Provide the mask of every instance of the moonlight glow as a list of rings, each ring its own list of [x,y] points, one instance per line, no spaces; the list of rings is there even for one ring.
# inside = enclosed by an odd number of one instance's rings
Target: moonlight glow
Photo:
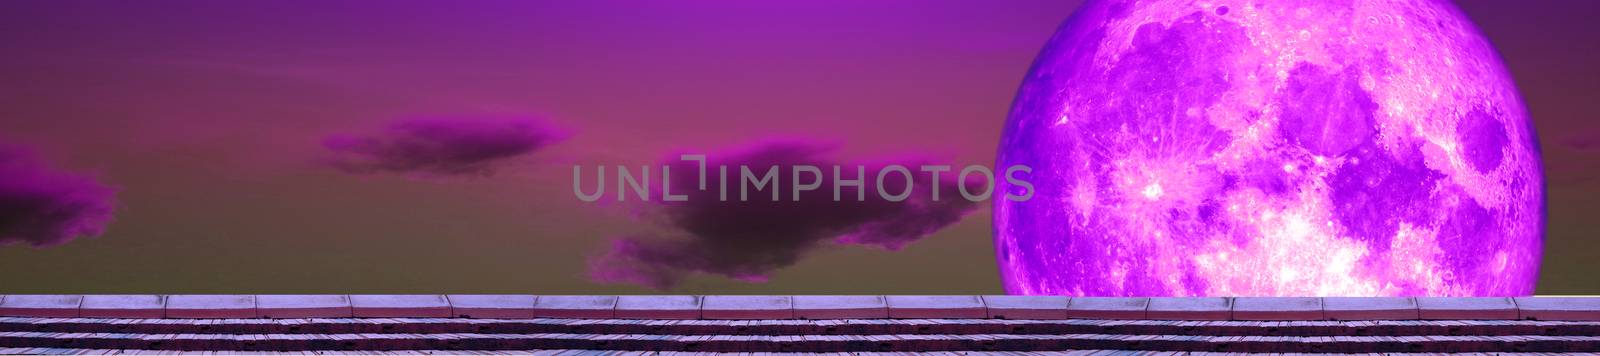
[[[1438,1],[1176,1],[1086,3],[1052,38],[1022,86],[1008,120],[998,165],[1031,165],[1037,193],[1030,201],[995,200],[996,249],[1007,290],[1012,293],[1122,296],[1203,295],[1522,295],[1533,292],[1541,249],[1543,184],[1532,124],[1510,78],[1491,46],[1455,7]],[[1001,191],[1020,189],[1000,182]]]

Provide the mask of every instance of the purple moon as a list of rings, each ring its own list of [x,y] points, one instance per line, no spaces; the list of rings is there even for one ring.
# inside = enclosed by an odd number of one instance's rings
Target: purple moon
[[[1006,123],[997,166],[1030,165],[1036,193],[1029,201],[996,200],[994,219],[997,260],[1009,293],[1092,296],[1499,296],[1532,294],[1538,273],[1543,229],[1544,185],[1533,126],[1511,78],[1492,46],[1455,6],[1434,0],[1350,1],[1089,1],[1048,42],[1022,85]],[[1027,188],[1000,183],[997,189],[1021,192]]]

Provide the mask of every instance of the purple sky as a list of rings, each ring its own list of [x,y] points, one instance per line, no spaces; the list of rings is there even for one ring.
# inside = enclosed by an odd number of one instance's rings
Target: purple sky
[[[839,141],[829,159],[851,161],[912,155],[946,158],[951,165],[990,164],[1011,97],[1041,44],[1076,6],[1076,1],[841,1],[754,2],[720,1],[481,1],[460,3],[337,1],[10,1],[0,5],[0,142],[32,148],[53,165],[117,188],[117,217],[103,236],[50,248],[0,247],[0,284],[15,292],[642,292],[642,287],[593,283],[587,262],[610,249],[612,237],[670,233],[675,228],[640,219],[627,205],[581,203],[571,194],[570,165],[650,164],[683,149],[721,150],[775,135]],[[1530,103],[1545,146],[1552,210],[1544,291],[1595,293],[1600,283],[1582,277],[1582,256],[1599,253],[1582,210],[1594,201],[1595,151],[1557,144],[1600,134],[1587,98],[1595,96],[1596,35],[1584,22],[1596,15],[1594,2],[1560,1],[1531,5],[1476,0],[1463,6],[1500,47]],[[690,276],[677,291],[846,293],[999,292],[985,203],[961,220],[900,250],[821,248],[756,285],[716,276]],[[394,143],[414,139],[389,125],[419,118],[533,118],[571,134],[558,142],[541,135],[513,138],[511,150],[489,154],[494,174],[469,179],[417,180],[402,174],[348,175],[326,164],[330,134]]]

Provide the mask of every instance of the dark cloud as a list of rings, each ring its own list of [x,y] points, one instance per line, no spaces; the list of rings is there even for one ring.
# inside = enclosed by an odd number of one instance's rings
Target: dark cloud
[[[0,245],[24,243],[37,247],[60,245],[79,237],[93,237],[102,234],[112,219],[115,203],[115,190],[88,177],[55,170],[44,163],[31,151],[16,147],[0,146]]]
[[[347,173],[356,174],[391,173],[451,176],[474,175],[491,175],[499,164],[511,158],[527,154],[567,138],[565,133],[541,121],[529,118],[497,119],[424,118],[400,121],[390,124],[383,132],[367,135],[338,134],[327,137],[323,142],[324,147],[333,152],[335,156],[327,163]]]
[[[763,281],[772,271],[795,264],[813,251],[831,244],[857,244],[896,250],[958,221],[977,206],[960,195],[953,174],[942,175],[935,187],[930,174],[919,171],[920,160],[905,160],[886,163],[840,162],[825,157],[834,150],[828,145],[792,141],[761,143],[750,148],[723,153],[707,153],[707,190],[699,190],[698,162],[669,159],[672,195],[687,195],[687,201],[661,201],[659,172],[655,171],[651,207],[663,215],[668,234],[627,236],[614,239],[610,250],[589,260],[590,276],[597,281],[631,283],[662,289],[670,288],[691,273],[704,273],[751,281]],[[899,202],[888,201],[879,196],[874,180],[879,169],[890,163],[905,165],[914,177],[911,197]],[[749,201],[739,202],[739,165],[749,166],[758,178],[771,167],[778,167],[780,201],[774,202],[769,191],[750,191]],[[821,187],[800,194],[800,201],[793,201],[794,166],[807,165],[819,167]],[[841,201],[833,201],[833,165],[842,165],[841,179],[849,180],[856,176],[855,167],[864,166],[865,201],[857,201],[857,188],[841,188]],[[719,200],[718,165],[728,165],[728,202]],[[904,191],[905,179],[896,173],[884,181],[888,194]],[[802,180],[807,183],[819,180],[802,171]],[[932,189],[939,190],[939,201],[932,201]],[[970,192],[981,192],[975,181]]]

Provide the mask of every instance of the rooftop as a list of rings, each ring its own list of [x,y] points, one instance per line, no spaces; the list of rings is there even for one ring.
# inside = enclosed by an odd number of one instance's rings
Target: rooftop
[[[1003,296],[778,296],[362,295],[0,295],[0,354],[148,353],[218,351],[348,353],[500,353],[617,351],[726,352],[978,352],[1001,351],[1042,352],[1076,351],[1386,353],[1489,352],[1600,352],[1600,297],[1461,298],[1288,298],[1266,297],[1210,298],[1087,298]]]

